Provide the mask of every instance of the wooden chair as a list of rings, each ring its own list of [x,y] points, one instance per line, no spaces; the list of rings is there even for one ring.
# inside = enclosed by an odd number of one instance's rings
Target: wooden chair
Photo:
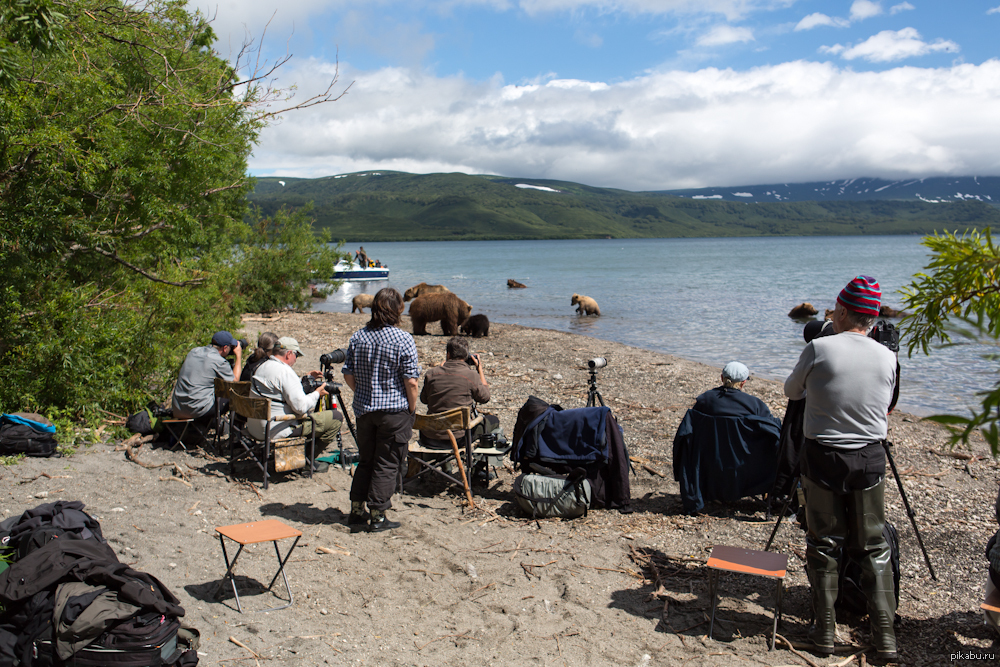
[[[230,438],[230,474],[233,474],[236,461],[246,459],[252,460],[262,472],[264,491],[268,488],[269,477],[268,464],[273,456],[276,472],[283,472],[304,467],[308,467],[308,476],[312,477],[315,452],[316,428],[311,414],[301,416],[295,415],[271,416],[270,399],[245,396],[230,392],[230,410],[246,420],[253,419],[266,420],[264,428],[265,433],[263,440],[258,440],[251,434],[245,421],[241,424],[234,418]],[[272,440],[271,432],[276,424],[286,421],[306,419],[313,421],[311,436],[296,436]],[[308,443],[308,455],[306,455],[306,443]]]
[[[471,472],[474,461],[473,446],[471,430],[484,419],[480,414],[473,419],[471,407],[466,406],[439,413],[415,416],[413,429],[419,431],[446,431],[452,446],[451,454],[446,450],[425,447],[418,444],[409,444],[408,453],[418,453],[424,455],[435,455],[434,459],[430,460],[414,457],[421,469],[417,474],[405,480],[402,485],[408,484],[428,473],[439,475],[450,482],[463,487],[470,506],[475,506],[466,473],[467,469]],[[464,462],[452,430],[464,430],[465,458]],[[456,462],[461,480],[446,472],[445,468],[452,459]]]
[[[215,421],[216,427],[213,439],[213,450],[219,452],[219,444],[226,429],[223,429],[222,412],[223,399],[229,399],[231,392],[243,396],[249,396],[250,390],[250,382],[230,381],[216,377],[214,381],[215,409]],[[230,409],[227,418],[228,425],[231,430],[234,414]]]
[[[712,611],[708,637],[712,637],[718,594],[718,582],[720,571],[736,572],[776,579],[775,607],[773,627],[769,651],[774,649],[777,627],[781,617],[781,606],[783,591],[783,582],[787,569],[788,555],[762,551],[757,551],[720,545],[714,545],[707,563],[709,570],[709,588],[712,599]]]

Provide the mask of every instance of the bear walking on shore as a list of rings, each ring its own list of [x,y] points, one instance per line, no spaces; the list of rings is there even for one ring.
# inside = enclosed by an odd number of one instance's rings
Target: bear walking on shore
[[[457,335],[459,326],[469,318],[471,311],[471,306],[451,292],[442,292],[419,296],[412,301],[409,308],[409,315],[411,319],[414,335],[426,335],[426,325],[431,322],[440,321],[443,333],[447,336]]]
[[[404,294],[404,301],[409,301],[423,295],[437,293],[447,293],[451,291],[448,288],[442,285],[431,285],[423,282],[406,290]]]
[[[489,327],[490,323],[488,317],[484,314],[477,314],[469,317],[461,327],[461,331],[464,335],[468,335],[474,338],[484,337],[488,337],[489,333]]]

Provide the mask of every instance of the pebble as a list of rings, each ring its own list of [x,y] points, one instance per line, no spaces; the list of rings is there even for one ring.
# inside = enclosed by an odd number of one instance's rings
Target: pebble
[[[320,610],[320,614],[323,615],[328,615],[329,613],[327,609],[323,608]]]
[[[169,563],[169,567],[172,568],[176,568],[177,566],[177,564],[175,563]]]
[[[35,494],[34,497],[39,499],[46,498],[48,497],[49,493],[50,492],[44,491]]]
[[[121,507],[116,507],[109,510],[112,512],[124,512],[125,510],[125,508]]]

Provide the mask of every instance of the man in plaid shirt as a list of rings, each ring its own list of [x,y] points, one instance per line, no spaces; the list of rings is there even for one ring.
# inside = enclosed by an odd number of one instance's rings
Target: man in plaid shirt
[[[391,507],[391,498],[411,434],[418,396],[418,379],[421,373],[415,344],[412,336],[396,327],[405,308],[402,295],[394,288],[384,288],[376,294],[371,308],[372,316],[368,324],[352,336],[349,343],[343,372],[345,381],[354,393],[353,407],[357,420],[357,435],[359,450],[359,462],[350,491],[351,507],[348,523],[352,532],[378,532],[400,527],[399,522],[389,521],[384,512]],[[370,512],[370,524],[364,512],[365,502]]]

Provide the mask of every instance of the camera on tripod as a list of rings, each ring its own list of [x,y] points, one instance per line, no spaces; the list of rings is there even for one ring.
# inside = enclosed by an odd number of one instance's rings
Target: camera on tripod
[[[324,367],[329,367],[339,363],[343,363],[346,359],[346,350],[342,349],[336,349],[329,353],[324,354],[320,356],[320,364]]]
[[[598,357],[588,360],[588,366],[591,371],[606,367],[607,365],[607,359],[602,357]]]
[[[314,377],[310,375],[306,375],[301,378],[301,381],[304,392],[308,394],[316,390],[321,386],[325,386],[326,390],[331,394],[335,394],[338,383]]]

